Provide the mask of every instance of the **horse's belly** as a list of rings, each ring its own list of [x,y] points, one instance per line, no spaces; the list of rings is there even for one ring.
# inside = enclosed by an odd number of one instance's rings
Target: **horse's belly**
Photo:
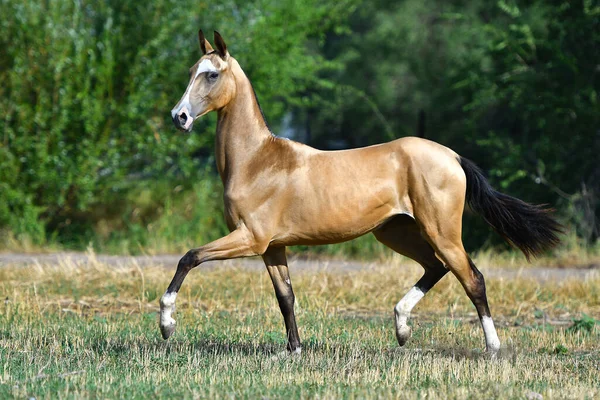
[[[392,216],[399,213],[406,212],[398,193],[392,190],[384,190],[376,191],[366,190],[362,193],[351,190],[344,192],[329,192],[322,196],[315,194],[294,201],[282,216],[282,220],[284,229],[273,239],[273,243],[283,245],[303,245],[337,243],[353,239],[371,231]]]

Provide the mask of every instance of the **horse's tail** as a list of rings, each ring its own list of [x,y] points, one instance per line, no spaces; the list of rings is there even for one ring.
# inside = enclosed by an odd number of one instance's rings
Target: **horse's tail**
[[[460,157],[459,161],[466,176],[466,201],[473,211],[481,215],[487,223],[493,227],[508,242],[521,250],[529,260],[531,255],[537,256],[543,251],[556,245],[559,241],[558,234],[563,231],[562,227],[552,216],[553,210],[537,205],[532,205],[515,198],[499,192],[493,189],[479,168],[470,160]]]

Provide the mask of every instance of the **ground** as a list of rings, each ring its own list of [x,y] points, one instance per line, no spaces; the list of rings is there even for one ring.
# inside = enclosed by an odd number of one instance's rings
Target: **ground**
[[[158,327],[158,301],[174,272],[177,256],[131,258],[73,254],[49,255],[0,255],[0,361],[0,397],[71,398],[223,397],[276,398],[302,397],[501,398],[595,398],[600,396],[600,292],[600,271],[596,268],[575,269],[537,268],[492,268],[478,263],[487,279],[489,300],[503,347],[496,360],[483,354],[484,338],[474,309],[454,277],[447,275],[415,309],[412,317],[413,336],[403,349],[397,346],[393,324],[393,306],[419,277],[421,268],[400,258],[370,263],[291,260],[291,274],[297,297],[296,310],[304,350],[300,356],[286,355],[283,323],[269,279],[259,260],[213,263],[191,272],[178,298],[178,329],[170,340],[162,341]]]

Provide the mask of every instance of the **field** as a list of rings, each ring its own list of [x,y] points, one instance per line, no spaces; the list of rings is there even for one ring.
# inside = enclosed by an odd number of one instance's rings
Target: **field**
[[[474,308],[453,276],[446,276],[413,311],[413,336],[403,349],[397,346],[393,325],[393,306],[419,277],[421,268],[401,258],[357,268],[303,268],[290,271],[297,297],[296,310],[304,352],[299,356],[286,355],[283,323],[267,272],[235,263],[194,270],[187,279],[178,298],[178,330],[168,342],[161,340],[157,322],[158,302],[175,269],[157,265],[143,265],[132,259],[117,265],[100,262],[92,256],[85,264],[66,259],[54,264],[19,262],[0,266],[0,398],[123,398],[182,397],[291,398],[308,397],[333,398],[395,397],[404,398],[594,398],[600,397],[600,275],[596,269],[572,278],[551,279],[531,274],[488,272],[488,295],[503,347],[496,360],[482,353],[484,338]]]

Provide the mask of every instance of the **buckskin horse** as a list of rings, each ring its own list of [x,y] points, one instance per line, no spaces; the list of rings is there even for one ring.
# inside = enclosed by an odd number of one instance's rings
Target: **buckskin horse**
[[[270,276],[285,323],[289,352],[300,353],[301,347],[294,311],[295,298],[287,266],[286,246],[331,244],[350,240],[370,232],[387,247],[418,262],[424,269],[424,275],[394,307],[397,341],[403,347],[412,332],[407,321],[413,307],[449,270],[456,276],[476,308],[485,336],[486,350],[493,354],[499,350],[500,343],[488,306],[484,278],[465,251],[461,240],[462,218],[465,202],[511,244],[518,248],[529,258],[556,244],[561,227],[551,216],[551,210],[527,203],[494,190],[476,165],[448,148],[429,140],[407,137],[370,147],[338,151],[323,151],[273,135],[267,125],[252,86],[236,59],[231,56],[221,35],[214,31],[215,50],[199,30],[201,58],[190,70],[190,80],[183,96],[171,112],[174,124],[181,131],[191,132],[194,120],[212,111],[217,111],[216,165],[224,187],[224,214],[231,233],[217,240],[187,252],[179,261],[175,275],[160,301],[160,330],[165,340],[175,331],[176,323],[172,317],[177,294],[188,272],[204,262],[261,255]]]

